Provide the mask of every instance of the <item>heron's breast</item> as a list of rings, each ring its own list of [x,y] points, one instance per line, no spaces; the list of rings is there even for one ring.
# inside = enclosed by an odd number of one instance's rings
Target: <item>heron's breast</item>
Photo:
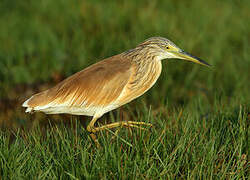
[[[141,67],[134,67],[133,72],[127,84],[119,97],[118,96],[117,102],[122,105],[123,104],[125,104],[142,95],[143,94],[153,86],[159,77],[161,73],[162,67],[161,61],[159,61],[157,60],[145,66]]]

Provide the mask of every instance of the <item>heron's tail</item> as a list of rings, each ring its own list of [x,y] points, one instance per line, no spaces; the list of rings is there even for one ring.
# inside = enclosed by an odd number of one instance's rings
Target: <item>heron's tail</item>
[[[50,102],[49,100],[48,102],[47,91],[45,91],[34,95],[25,101],[22,105],[24,107],[26,107],[26,111],[24,112],[29,113],[30,113],[34,111],[38,111],[46,108],[46,107]]]

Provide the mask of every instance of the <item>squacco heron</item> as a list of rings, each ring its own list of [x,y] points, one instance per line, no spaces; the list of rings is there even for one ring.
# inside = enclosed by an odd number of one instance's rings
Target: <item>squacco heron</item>
[[[55,114],[64,113],[76,115],[80,115],[93,116],[92,121],[87,125],[87,130],[92,133],[106,129],[121,126],[137,127],[146,126],[151,126],[150,123],[131,121],[124,121],[116,122],[98,127],[95,126],[95,122],[104,114],[121,106],[129,102],[142,95],[153,86],[160,75],[162,68],[161,60],[171,58],[176,58],[194,62],[203,65],[209,66],[210,65],[200,59],[185,52],[168,39],[160,37],[153,37],[146,40],[134,48],[117,55],[110,57],[90,66],[83,70],[74,74],[61,82],[52,88],[34,95],[23,103],[23,107],[27,107],[26,112],[40,111],[49,114]]]

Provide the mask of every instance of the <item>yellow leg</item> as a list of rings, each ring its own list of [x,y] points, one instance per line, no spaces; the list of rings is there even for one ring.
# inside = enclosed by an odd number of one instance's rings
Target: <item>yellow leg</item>
[[[91,133],[90,136],[91,138],[99,149],[101,147],[98,141],[98,139],[97,139],[95,134],[93,133]]]
[[[95,133],[99,131],[101,131],[107,129],[123,126],[129,127],[133,127],[138,128],[144,130],[146,129],[142,127],[139,126],[142,125],[148,126],[152,127],[152,124],[143,122],[129,121],[122,121],[109,124],[101,126],[102,127],[95,127],[94,125],[98,118],[102,116],[94,116],[93,118],[87,127],[87,130],[91,133],[90,135],[92,139],[99,148],[100,146],[100,145],[96,137]]]
[[[152,127],[152,124],[143,122],[129,121],[122,121],[109,124],[99,127],[95,127],[94,125],[97,120],[100,117],[95,117],[95,115],[87,127],[87,130],[90,132],[95,133],[95,132],[107,129],[123,126],[139,128],[140,129],[145,129],[137,125],[143,125]]]
[[[117,122],[109,124],[99,127],[93,127],[95,128],[91,131],[93,132],[93,131],[95,132],[103,130],[117,127],[124,126],[129,127],[133,127],[145,130],[146,129],[139,126],[138,125],[152,126],[152,124],[143,122],[127,121],[119,121],[121,122]]]
[[[90,133],[90,136],[91,138],[95,143],[98,148],[100,147],[100,145],[97,138],[96,139],[95,131],[93,131],[93,128],[95,123],[100,116],[94,116],[93,118],[87,127],[87,129]]]

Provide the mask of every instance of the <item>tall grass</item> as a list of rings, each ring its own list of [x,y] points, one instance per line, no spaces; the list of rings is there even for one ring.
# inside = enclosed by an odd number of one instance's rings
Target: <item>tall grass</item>
[[[155,126],[148,131],[144,131],[137,129],[119,129],[117,134],[111,131],[102,132],[97,135],[102,148],[96,148],[95,144],[90,139],[87,132],[77,123],[73,126],[66,127],[62,124],[54,126],[48,126],[46,130],[34,129],[30,132],[20,130],[13,134],[1,132],[0,137],[0,155],[1,159],[0,163],[1,167],[0,172],[3,178],[19,179],[23,178],[28,179],[38,178],[39,179],[52,179],[57,178],[80,179],[85,178],[90,179],[94,178],[109,179],[170,179],[176,178],[203,179],[247,179],[247,135],[246,128],[247,120],[245,107],[241,106],[234,112],[227,108],[223,111],[219,111],[211,115],[201,117],[199,112],[194,110],[191,114],[189,110],[181,109],[168,116],[160,115],[154,116],[149,109],[141,110],[143,114],[137,119],[152,122]]]

